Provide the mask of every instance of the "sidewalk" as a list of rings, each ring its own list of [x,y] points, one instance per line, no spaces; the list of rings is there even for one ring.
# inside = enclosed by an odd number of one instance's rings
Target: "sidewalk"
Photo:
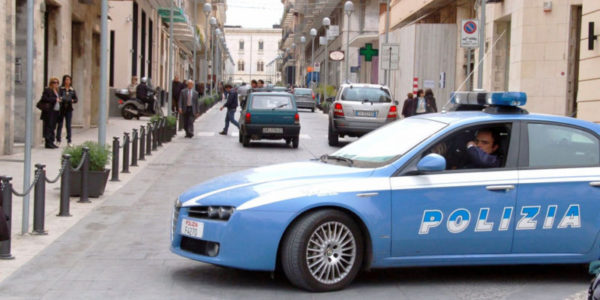
[[[160,147],[149,156],[144,161],[138,161],[138,167],[130,167],[130,174],[119,173],[120,182],[110,182],[110,176],[104,195],[99,198],[90,198],[91,203],[78,203],[79,198],[71,198],[70,209],[71,217],[57,217],[59,208],[60,190],[60,180],[53,184],[46,183],[45,224],[46,235],[31,235],[33,218],[33,190],[30,195],[29,206],[29,233],[22,235],[23,198],[13,195],[12,212],[12,237],[11,254],[16,258],[12,260],[0,260],[0,282],[40,252],[107,198],[133,178],[161,153],[167,147]],[[32,149],[32,160],[31,181],[33,181],[34,167],[37,163],[46,164],[47,178],[54,179],[60,168],[62,151],[67,146],[64,139],[60,149],[45,149],[42,145]],[[11,155],[0,156],[0,175],[12,177],[13,188],[20,193],[23,189],[24,152]],[[142,118],[138,120],[125,120],[119,117],[109,118],[107,126],[106,144],[110,146],[114,136],[119,137],[122,144],[124,131],[131,133],[134,128],[139,130],[140,126],[148,124],[149,118]],[[97,141],[98,128],[82,129],[73,128],[73,134],[72,141],[75,146],[86,141]],[[122,169],[122,150],[120,156],[120,169]],[[106,168],[111,168],[110,160]],[[184,134],[178,131],[178,135]]]

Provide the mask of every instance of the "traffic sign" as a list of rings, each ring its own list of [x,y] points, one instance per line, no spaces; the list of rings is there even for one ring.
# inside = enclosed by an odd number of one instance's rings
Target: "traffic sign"
[[[479,27],[478,20],[474,19],[462,19],[461,42],[461,47],[466,48],[477,48],[479,44]]]
[[[380,56],[381,65],[382,69],[387,70],[399,70],[399,64],[400,44],[395,44],[389,43],[387,44],[382,44],[381,49],[380,47],[381,52]]]
[[[334,51],[330,51],[329,56],[331,60],[336,61],[340,61],[344,59],[345,58],[345,54],[344,51],[338,50],[332,50]]]
[[[313,71],[316,72],[320,72],[320,64],[319,62],[315,62],[314,65]]]

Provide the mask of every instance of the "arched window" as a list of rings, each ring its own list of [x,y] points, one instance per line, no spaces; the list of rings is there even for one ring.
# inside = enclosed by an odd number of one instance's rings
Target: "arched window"
[[[261,39],[258,43],[258,49],[259,51],[263,51],[264,49],[264,43]]]
[[[242,51],[244,50],[244,40],[240,40],[239,43],[239,50]]]
[[[264,62],[262,61],[258,61],[257,64],[257,71],[260,72],[264,72]]]
[[[243,73],[244,69],[244,62],[243,60],[239,60],[237,64],[238,66],[238,71],[242,71]]]

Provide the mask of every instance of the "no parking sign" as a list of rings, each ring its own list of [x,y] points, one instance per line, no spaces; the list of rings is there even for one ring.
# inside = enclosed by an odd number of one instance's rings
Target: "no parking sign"
[[[479,27],[478,20],[474,19],[466,19],[462,21],[461,40],[461,47],[466,48],[477,48],[479,43]]]

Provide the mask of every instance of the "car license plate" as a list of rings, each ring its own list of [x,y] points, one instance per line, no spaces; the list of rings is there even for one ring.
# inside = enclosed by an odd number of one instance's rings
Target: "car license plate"
[[[376,111],[355,111],[356,116],[361,117],[376,117]]]
[[[277,133],[279,134],[283,133],[283,128],[263,128],[263,133]]]
[[[181,234],[192,237],[201,238],[203,237],[203,231],[204,223],[186,219],[182,220]]]

